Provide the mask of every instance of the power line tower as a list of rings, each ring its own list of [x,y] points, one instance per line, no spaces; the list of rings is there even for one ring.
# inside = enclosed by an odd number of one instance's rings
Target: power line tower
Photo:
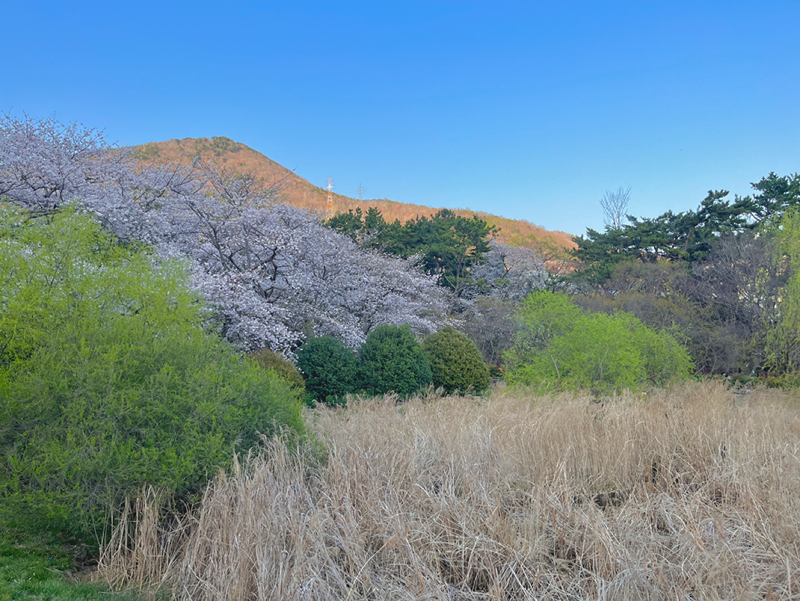
[[[360,183],[357,191],[358,195],[360,201],[363,201],[364,194],[364,190],[362,185]]]
[[[333,187],[332,178],[328,177],[328,182],[327,189],[328,191],[326,209],[326,216],[329,218],[333,216],[334,207],[333,202],[333,198],[332,191]]]

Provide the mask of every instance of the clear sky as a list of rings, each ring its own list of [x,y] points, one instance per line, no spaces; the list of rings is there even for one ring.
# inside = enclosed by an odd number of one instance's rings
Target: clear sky
[[[245,143],[322,187],[331,176],[337,192],[355,197],[360,183],[367,197],[482,210],[577,234],[604,225],[599,200],[607,188],[632,187],[631,213],[642,216],[696,207],[710,188],[748,195],[751,183],[773,171],[781,175],[800,171],[800,0],[745,2],[470,2],[466,1],[274,2],[5,2],[0,68],[0,111],[79,122],[105,130],[108,140],[126,145],[184,137],[223,136]]]

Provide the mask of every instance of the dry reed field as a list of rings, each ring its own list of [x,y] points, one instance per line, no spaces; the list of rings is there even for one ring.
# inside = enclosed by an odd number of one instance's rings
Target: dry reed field
[[[97,576],[117,586],[138,586],[188,600],[313,599],[435,599],[439,600],[562,599],[725,599],[800,599],[800,406],[783,392],[763,390],[739,395],[712,381],[673,390],[597,401],[581,395],[539,398],[498,390],[489,398],[419,398],[399,405],[393,400],[354,400],[346,410],[318,410],[307,415],[310,426],[327,452],[326,456],[268,441],[262,456],[248,460],[231,476],[220,476],[211,484],[198,511],[180,524],[159,527],[153,494],[139,501],[127,525],[106,548]]]

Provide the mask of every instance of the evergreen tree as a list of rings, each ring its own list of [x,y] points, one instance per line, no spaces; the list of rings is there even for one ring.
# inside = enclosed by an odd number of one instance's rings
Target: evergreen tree
[[[429,335],[425,340],[422,347],[431,364],[432,378],[433,383],[436,388],[442,388],[449,394],[470,391],[482,391],[489,385],[490,379],[489,369],[484,362],[475,343],[462,333],[449,326]]]
[[[308,340],[297,352],[297,366],[305,379],[306,397],[307,401],[317,401],[335,404],[344,402],[346,395],[355,392],[358,362],[355,353],[334,337],[328,335]]]
[[[360,385],[367,393],[377,395],[393,392],[403,397],[410,395],[430,384],[432,380],[430,363],[408,326],[381,325],[369,334],[359,352],[360,362]]]

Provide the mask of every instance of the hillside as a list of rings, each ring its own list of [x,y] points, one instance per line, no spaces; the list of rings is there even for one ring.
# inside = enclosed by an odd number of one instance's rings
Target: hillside
[[[274,185],[286,203],[311,210],[325,211],[328,191],[312,184],[285,167],[247,146],[224,137],[207,138],[188,138],[150,143],[133,148],[139,160],[157,163],[173,162],[187,164],[197,156],[208,162],[216,162],[238,172],[250,174],[263,179],[268,183]],[[510,219],[486,213],[457,208],[455,212],[463,216],[477,215],[500,229],[497,240],[516,246],[527,247],[537,251],[545,258],[551,270],[561,270],[569,260],[567,249],[575,247],[571,235],[560,231],[550,231],[526,221]],[[386,199],[371,199],[361,200],[333,193],[335,210],[345,212],[351,209],[377,207],[388,221],[399,219],[404,222],[419,215],[429,215],[440,208],[398,202]]]

